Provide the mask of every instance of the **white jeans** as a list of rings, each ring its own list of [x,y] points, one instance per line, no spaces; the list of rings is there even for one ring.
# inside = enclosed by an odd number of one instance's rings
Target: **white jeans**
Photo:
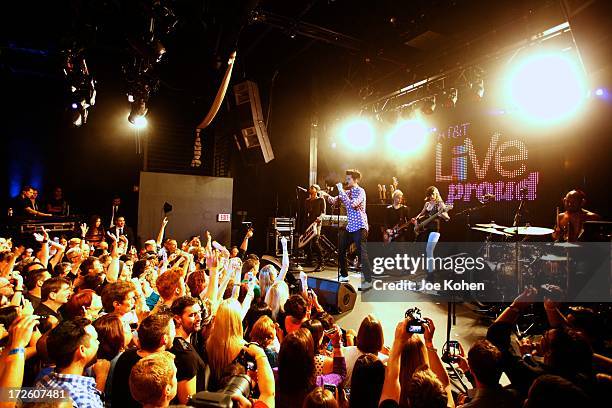
[[[427,269],[428,273],[433,273],[434,269],[434,264],[433,260],[434,252],[435,247],[440,237],[440,232],[430,232],[428,236],[426,247],[426,257]]]

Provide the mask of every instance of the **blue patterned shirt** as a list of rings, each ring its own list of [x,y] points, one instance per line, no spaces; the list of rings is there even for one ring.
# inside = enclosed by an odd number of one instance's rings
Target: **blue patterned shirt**
[[[335,204],[339,198],[347,209],[348,224],[346,228],[347,232],[354,232],[363,228],[367,230],[369,229],[366,211],[366,194],[364,189],[358,186],[356,186],[347,192],[343,190],[339,191],[339,195],[336,197],[332,197],[328,196],[328,200],[331,204]]]
[[[73,407],[78,408],[105,408],[102,399],[102,393],[96,387],[95,378],[78,375],[62,374],[53,372],[44,377],[36,383],[35,388],[40,389],[63,389],[67,391],[69,397],[71,398]]]

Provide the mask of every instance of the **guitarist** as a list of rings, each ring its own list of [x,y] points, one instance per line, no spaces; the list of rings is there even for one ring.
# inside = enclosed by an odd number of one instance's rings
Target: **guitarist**
[[[446,211],[442,211],[439,215],[429,222],[417,236],[415,241],[422,242],[426,242],[426,255],[428,260],[434,256],[434,249],[440,237],[440,218],[449,221],[450,217]],[[422,211],[410,221],[416,224],[429,218],[438,213],[446,207],[439,192],[435,186],[429,186],[426,190],[425,204]],[[434,267],[433,262],[427,261],[427,281],[433,281],[433,277]]]
[[[318,232],[312,239],[309,244],[309,256],[314,263],[316,255],[316,259],[317,265],[313,272],[319,272],[323,270],[324,262],[321,245],[319,241],[320,233],[321,215],[325,213],[326,209],[326,204],[324,199],[319,196],[320,188],[317,184],[312,184],[308,190],[309,196],[305,202],[305,209],[306,225],[310,226],[315,220],[318,224]]]
[[[398,242],[406,242],[406,228],[402,229],[396,237],[393,236],[393,230],[407,223],[408,217],[408,208],[403,203],[403,193],[400,189],[395,189],[392,195],[393,203],[385,208],[384,219],[384,226],[382,230],[384,241],[386,243],[393,241]]]

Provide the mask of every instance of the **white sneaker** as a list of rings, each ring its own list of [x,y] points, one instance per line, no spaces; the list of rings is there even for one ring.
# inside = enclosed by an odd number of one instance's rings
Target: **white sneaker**
[[[347,276],[340,276],[338,280],[339,282],[344,283],[348,283],[349,281],[349,277]]]
[[[370,282],[364,281],[359,289],[359,291],[365,291],[369,290],[373,288],[372,282]]]

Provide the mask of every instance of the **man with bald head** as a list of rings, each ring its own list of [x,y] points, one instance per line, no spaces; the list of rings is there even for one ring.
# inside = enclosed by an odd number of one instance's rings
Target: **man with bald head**
[[[601,219],[600,215],[582,208],[586,203],[586,194],[580,190],[570,190],[563,199],[564,209],[566,210],[558,215],[557,220],[553,234],[553,238],[558,241],[574,242],[578,240],[583,231],[583,224],[587,221],[597,221]]]

